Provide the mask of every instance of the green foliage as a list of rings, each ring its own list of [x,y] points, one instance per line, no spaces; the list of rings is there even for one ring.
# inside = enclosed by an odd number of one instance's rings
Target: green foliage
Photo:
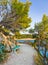
[[[45,57],[47,62],[46,53],[48,49],[48,40],[47,42],[48,38],[48,16],[44,15],[43,16],[42,21],[39,23],[35,25],[35,31],[38,32],[38,36],[36,37],[38,46],[38,50],[39,50],[41,45],[42,46],[45,48],[45,52],[43,60],[44,59],[45,60]],[[42,65],[44,64],[40,64],[42,63],[40,59],[38,58],[39,61],[37,65]],[[45,62],[46,61],[44,61],[44,62]],[[41,63],[39,63],[39,62],[40,62]]]
[[[29,29],[29,33],[32,33],[30,34],[34,33],[34,29]]]
[[[7,57],[7,53],[5,53],[6,47],[4,44],[0,43],[0,63],[5,61],[5,60]]]
[[[24,4],[20,2],[13,1],[12,3],[12,7],[13,11],[16,11],[16,14],[19,15],[22,13],[23,13],[24,8]]]
[[[17,23],[19,24],[20,28],[21,29],[25,29],[30,26],[29,23],[31,23],[31,18],[29,18],[26,16],[22,16]]]
[[[28,13],[30,9],[31,2],[28,1],[26,1],[26,3],[24,3],[17,0],[12,0],[10,2],[6,2],[11,5],[11,13],[8,12],[8,10],[6,6],[8,5],[5,6],[7,11],[7,13],[6,16],[4,16],[3,20],[2,20],[2,22],[0,22],[1,25],[5,26],[5,28],[8,28],[8,29],[12,28],[14,30],[14,29],[18,29],[19,31],[20,29],[25,29],[28,28],[30,26],[29,24],[31,23],[31,18],[28,16]],[[7,1],[7,0],[6,0]],[[4,4],[5,5],[5,4]],[[5,9],[5,8],[4,9]]]
[[[32,35],[28,34],[21,34],[17,32],[15,35],[16,38],[19,39],[28,38],[32,38]]]
[[[0,0],[0,5],[4,6],[5,5],[6,7],[7,3],[7,0]]]
[[[11,31],[6,28],[2,28],[2,25],[0,28],[0,33],[2,31],[5,35],[9,35],[10,32]]]
[[[29,8],[31,3],[29,2],[24,3],[20,2],[19,1],[15,2],[17,0],[14,0],[12,3],[12,11],[14,11],[17,16],[19,16],[15,23],[13,25],[17,27],[15,28],[24,29],[30,26],[29,23],[31,23],[31,18],[28,17]]]
[[[17,0],[12,0],[12,7],[13,11],[17,12],[15,13],[22,16],[27,15],[28,15],[29,10],[31,3],[32,2],[28,2],[24,3]]]
[[[48,37],[47,32],[48,34],[48,16],[45,15],[44,14],[41,22],[36,24],[35,26],[35,30],[38,32],[40,39],[44,39]]]

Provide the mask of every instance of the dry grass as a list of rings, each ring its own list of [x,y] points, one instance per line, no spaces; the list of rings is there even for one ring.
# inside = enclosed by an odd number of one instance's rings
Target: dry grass
[[[38,55],[34,57],[35,59],[34,58],[36,65],[44,65],[44,63],[41,56],[39,55]]]

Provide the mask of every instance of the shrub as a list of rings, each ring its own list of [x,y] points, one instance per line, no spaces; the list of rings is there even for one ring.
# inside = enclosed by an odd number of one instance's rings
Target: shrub
[[[5,53],[6,47],[4,44],[0,43],[0,63],[4,62],[7,58],[8,56],[6,52]]]

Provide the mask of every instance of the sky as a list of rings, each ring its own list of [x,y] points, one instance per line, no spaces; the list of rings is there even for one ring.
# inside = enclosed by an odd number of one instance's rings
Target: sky
[[[33,28],[35,23],[40,22],[42,19],[43,14],[44,14],[48,15],[48,0],[28,0],[32,2],[32,4],[30,8],[29,15],[32,19],[31,27]],[[23,2],[27,0],[22,0]]]

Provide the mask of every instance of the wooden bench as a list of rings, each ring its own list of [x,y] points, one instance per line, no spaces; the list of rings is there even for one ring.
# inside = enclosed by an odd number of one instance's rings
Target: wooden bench
[[[11,49],[14,51],[18,50],[20,47],[20,45],[18,45],[13,48]]]

